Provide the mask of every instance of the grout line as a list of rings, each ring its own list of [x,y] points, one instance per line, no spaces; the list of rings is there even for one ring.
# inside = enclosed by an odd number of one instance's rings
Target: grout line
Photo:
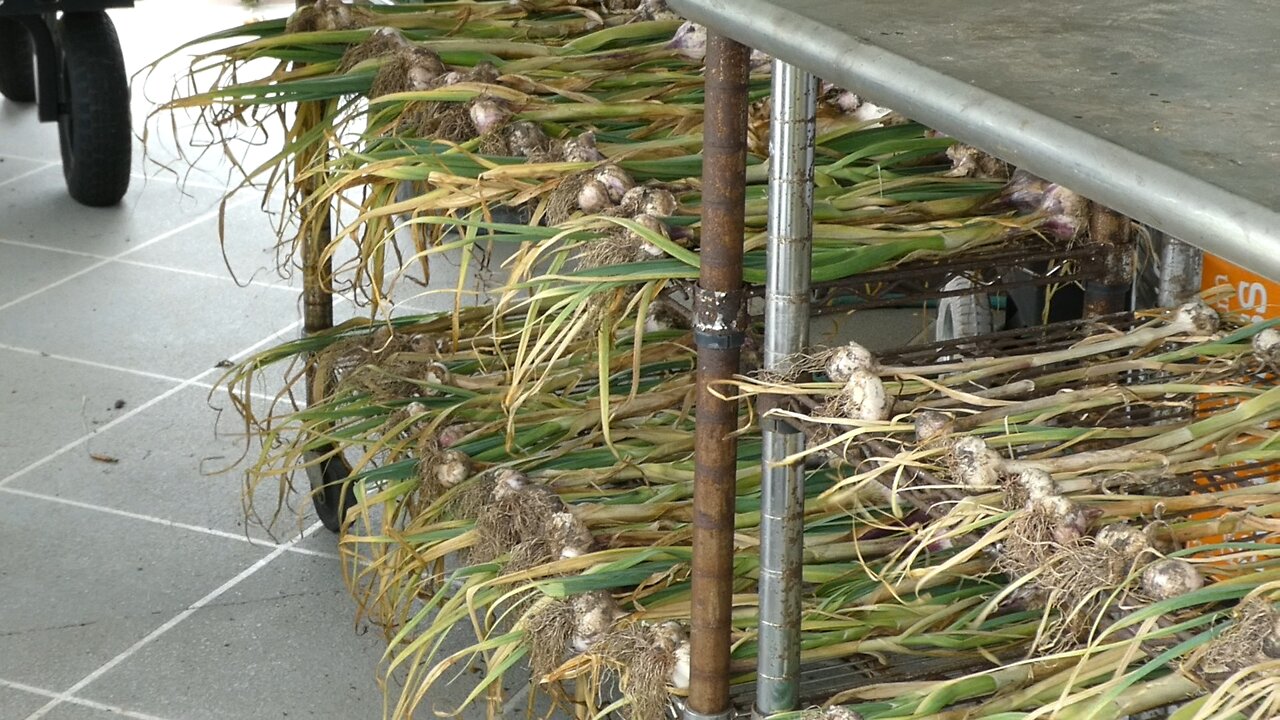
[[[296,288],[286,284],[274,283],[251,279],[244,284],[229,275],[212,273],[164,265],[143,261],[127,259],[118,259],[113,262],[152,269],[161,270],[225,282],[233,283],[238,287],[243,288],[252,286],[296,292],[300,292],[302,288]]]
[[[321,527],[321,523],[317,522],[304,531],[299,537],[282,545],[209,593],[95,670],[28,716],[25,720],[37,720],[113,669],[179,624],[242,582],[285,553],[288,549],[307,537]]]
[[[51,252],[104,260],[109,259],[108,257],[87,252],[57,247],[47,246],[29,242],[0,238],[0,244],[9,245],[19,247],[42,250]]]
[[[61,701],[111,713],[136,720],[165,720],[164,718],[119,707],[78,697],[68,697]],[[35,695],[52,699],[57,699],[60,694],[56,692],[18,682],[10,681],[0,678],[0,687],[4,687]]]
[[[0,312],[53,288],[59,286],[88,273],[106,264],[168,238],[217,216],[218,210],[211,210],[184,224],[171,229],[157,236],[115,255],[102,260],[36,290],[27,293],[15,299],[0,305]]]
[[[191,386],[212,391],[227,391],[228,386],[210,382],[196,381],[191,383]],[[251,391],[249,394],[250,399],[266,402],[274,402],[282,398],[278,395],[255,391]],[[242,397],[238,391],[236,397]]]
[[[0,238],[0,244],[45,251],[125,264],[152,269],[168,271],[211,279],[223,282],[233,282],[239,287],[253,286],[298,292],[302,289],[284,283],[270,282],[251,279],[243,285],[236,279],[225,274],[213,273],[124,258],[120,259],[98,254],[64,248],[47,246],[35,243]]]
[[[185,178],[174,178],[165,171],[166,175],[148,175],[144,172],[135,172],[130,173],[130,177],[150,182],[172,178],[177,188],[181,190],[190,187],[209,190],[220,190],[224,192],[231,186],[238,184],[238,180],[229,184],[216,184],[212,181],[195,181]]]
[[[185,382],[183,378],[176,377],[83,359],[27,348],[0,343],[0,350],[5,350],[27,355],[44,357],[100,369],[115,371],[147,378],[175,383]]]
[[[119,417],[64,445],[42,458],[31,463],[0,480],[0,487],[4,487],[13,481],[74,449],[92,438],[185,389],[192,386],[202,378],[212,372],[220,372],[220,368],[210,368],[120,415]],[[231,356],[232,360],[248,355],[264,345],[297,328],[301,321],[294,321],[284,328]]]
[[[45,164],[7,179],[0,181],[0,186],[10,184],[58,165],[59,163],[44,161]],[[43,162],[37,161],[31,160],[34,162]]]
[[[285,547],[287,543],[281,543],[250,537],[242,533],[235,533],[166,519],[133,512],[74,500],[16,488],[0,488],[0,493],[6,493],[23,497],[66,505],[71,507],[108,514],[217,537],[245,542],[253,546],[275,549]],[[342,560],[338,554],[290,546],[286,548],[294,553],[336,560]]]

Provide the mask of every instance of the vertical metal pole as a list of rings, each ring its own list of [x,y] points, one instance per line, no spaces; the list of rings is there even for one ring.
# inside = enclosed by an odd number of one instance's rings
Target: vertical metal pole
[[[1084,316],[1093,317],[1127,310],[1132,289],[1135,263],[1129,219],[1097,203],[1091,203],[1090,236],[1092,242],[1098,245],[1104,259],[1104,271],[1102,280],[1091,280],[1086,283],[1084,303]]]
[[[1165,234],[1161,254],[1158,301],[1160,307],[1173,307],[1189,301],[1198,295],[1202,287],[1203,253],[1197,248]]]
[[[787,63],[773,62],[772,115],[770,133],[769,206],[764,347],[764,368],[776,369],[807,346],[808,336],[813,204],[813,180],[817,78]],[[762,504],[758,670],[756,713],[761,716],[797,709],[799,702],[799,680],[804,488],[804,463],[780,464],[783,459],[804,450],[804,434],[786,422],[762,418]]]
[[[686,716],[692,720],[728,717],[731,712],[729,689],[734,524],[736,489],[738,402],[719,399],[712,393],[712,385],[737,373],[743,334],[738,322],[742,300],[742,260],[744,237],[748,70],[748,49],[725,37],[709,32],[706,56],[702,201],[701,270],[695,298],[694,331],[698,357],[692,555],[691,674]]]
[[[300,250],[303,269],[303,334],[309,335],[333,328],[332,261],[323,255],[332,238],[332,222],[329,212],[317,216],[316,224],[310,225],[304,221],[300,223]],[[308,122],[320,122],[324,115],[325,102],[300,102],[296,108],[296,131],[299,135],[309,130]],[[327,152],[323,138],[313,146],[301,149],[298,153],[295,166],[297,172],[302,172],[309,168]],[[299,181],[298,187],[303,207],[322,184],[322,177],[314,176],[304,181]],[[316,399],[327,379],[314,377],[313,368],[309,366],[307,372],[307,404]],[[296,0],[295,7],[299,8],[313,4],[313,0]]]

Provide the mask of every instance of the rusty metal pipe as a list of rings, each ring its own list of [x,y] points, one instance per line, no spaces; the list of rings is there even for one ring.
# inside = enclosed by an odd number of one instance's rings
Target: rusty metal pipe
[[[686,714],[692,720],[727,717],[731,710],[729,695],[734,523],[736,492],[738,402],[719,399],[712,392],[712,386],[738,372],[743,334],[739,318],[743,295],[742,262],[744,233],[748,71],[748,49],[726,37],[709,32],[706,51],[702,197],[701,271],[695,298],[694,333],[698,357],[692,552],[691,672]]]
[[[1084,307],[1084,317],[1096,317],[1123,311],[1129,308],[1133,285],[1135,262],[1130,222],[1128,218],[1097,203],[1092,203],[1090,218],[1090,241],[1099,246],[1104,262],[1103,276],[1100,280],[1088,281],[1085,288]]]
[[[332,260],[323,253],[332,239],[332,222],[329,213],[325,213],[312,224],[300,222],[299,237],[301,258],[303,270],[303,337],[333,328]],[[305,123],[318,122],[324,116],[325,102],[298,103],[296,114],[299,135],[306,131]],[[315,146],[300,149],[295,164],[297,174],[305,171],[321,153],[326,152],[325,139],[320,139]],[[323,176],[316,175],[298,183],[298,191],[301,197],[301,207],[307,207],[310,198],[323,183]],[[307,404],[318,400],[326,379],[314,377],[313,366],[307,368]],[[295,8],[312,5],[314,0],[295,0]]]

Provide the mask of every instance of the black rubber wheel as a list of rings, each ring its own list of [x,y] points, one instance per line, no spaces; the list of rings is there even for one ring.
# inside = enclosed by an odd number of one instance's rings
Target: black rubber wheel
[[[27,103],[36,101],[36,82],[33,45],[30,35],[24,27],[14,19],[0,19],[0,95],[12,101]]]
[[[305,457],[307,474],[311,490],[312,505],[323,525],[332,532],[339,532],[348,509],[356,504],[354,483],[349,482],[351,467],[333,445],[327,445],[308,452]],[[318,378],[313,365],[307,369],[305,390],[308,406],[313,405],[324,399],[330,387],[336,382],[334,377]]]
[[[128,79],[118,38],[113,25],[105,12],[64,13],[58,25],[64,64],[63,70],[64,110],[58,121],[64,175],[70,196],[87,206],[104,207],[118,203],[127,190],[130,177],[131,149],[131,127]]]
[[[331,446],[308,453],[307,460],[311,463],[307,467],[307,474],[310,482],[313,507],[322,523],[329,531],[336,532],[340,530],[347,511],[356,501],[353,483],[348,482],[351,469],[340,455],[332,455],[322,460],[316,460],[334,451]]]

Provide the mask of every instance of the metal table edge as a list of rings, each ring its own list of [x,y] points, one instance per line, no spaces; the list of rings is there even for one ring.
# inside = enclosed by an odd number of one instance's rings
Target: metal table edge
[[[668,0],[671,8],[689,19],[860,94],[880,104],[1054,182],[1060,183],[1106,206],[1268,278],[1280,281],[1280,213],[1061,121],[887,51],[874,44],[809,19],[768,0]]]

